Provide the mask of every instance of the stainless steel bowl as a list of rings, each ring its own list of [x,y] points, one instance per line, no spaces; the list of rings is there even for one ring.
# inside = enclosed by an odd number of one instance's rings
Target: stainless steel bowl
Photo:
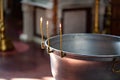
[[[51,64],[51,68],[53,76],[56,80],[120,80],[120,69],[119,71],[120,65],[120,37],[111,35],[95,34],[64,34],[62,37],[62,50],[63,54],[67,54],[63,57],[61,57],[60,42],[60,36],[55,36],[50,38],[50,46],[47,45],[48,40],[45,41],[46,48],[50,47],[50,52],[51,50],[50,56]]]

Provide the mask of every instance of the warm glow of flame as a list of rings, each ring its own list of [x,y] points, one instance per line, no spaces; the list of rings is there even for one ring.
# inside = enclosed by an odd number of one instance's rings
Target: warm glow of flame
[[[49,23],[47,20],[46,24],[48,25]]]
[[[41,23],[43,20],[42,16],[40,19]]]
[[[59,24],[60,30],[62,28],[61,23]]]
[[[78,66],[79,65],[84,66],[90,64],[88,65],[93,64],[93,61],[89,61],[76,59],[70,58],[65,58],[66,61],[70,64],[72,65],[70,66]]]

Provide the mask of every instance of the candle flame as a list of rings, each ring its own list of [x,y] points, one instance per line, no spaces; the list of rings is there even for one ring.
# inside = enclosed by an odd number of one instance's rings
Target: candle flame
[[[62,28],[61,23],[60,23],[59,27]]]
[[[41,23],[43,20],[42,16],[40,19]]]
[[[46,24],[48,25],[49,23],[47,20]]]

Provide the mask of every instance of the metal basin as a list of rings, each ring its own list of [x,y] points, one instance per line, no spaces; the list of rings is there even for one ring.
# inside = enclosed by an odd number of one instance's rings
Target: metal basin
[[[49,40],[50,40],[50,49],[51,53],[48,54],[50,54],[51,68],[52,74],[55,79],[56,80],[120,80],[120,37],[111,35],[93,34],[64,34],[62,37],[62,51],[65,56],[63,57],[61,57],[60,42],[60,36],[51,37]],[[47,44],[48,40],[46,40],[45,45],[47,50],[49,46]]]

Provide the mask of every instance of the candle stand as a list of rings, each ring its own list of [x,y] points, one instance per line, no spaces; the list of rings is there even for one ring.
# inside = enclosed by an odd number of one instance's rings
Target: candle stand
[[[12,44],[11,40],[8,40],[5,35],[5,31],[4,20],[3,15],[4,17],[3,12],[3,0],[0,0],[0,51],[7,51],[15,49],[14,48],[13,44]]]

